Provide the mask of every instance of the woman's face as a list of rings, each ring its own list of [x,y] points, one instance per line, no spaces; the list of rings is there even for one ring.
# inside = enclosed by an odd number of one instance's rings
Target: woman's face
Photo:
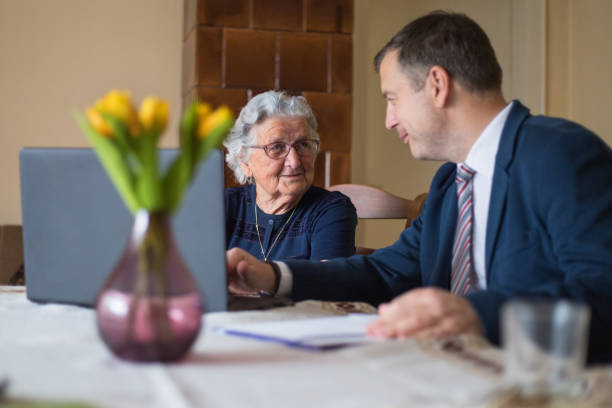
[[[285,158],[275,159],[270,158],[263,149],[252,148],[248,162],[242,163],[242,167],[248,177],[253,177],[257,188],[258,200],[279,200],[293,203],[294,200],[299,200],[304,192],[311,186],[313,180],[315,155],[307,157],[298,155],[293,147]],[[311,138],[309,127],[303,118],[285,118],[271,117],[253,127],[252,131],[256,133],[256,145],[264,146],[276,142],[284,142],[292,144],[300,140]]]

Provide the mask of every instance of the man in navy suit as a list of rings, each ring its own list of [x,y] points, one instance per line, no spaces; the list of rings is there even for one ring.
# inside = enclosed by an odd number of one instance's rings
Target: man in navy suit
[[[502,72],[487,36],[475,22],[462,14],[433,12],[406,25],[375,57],[375,67],[381,78],[381,89],[387,103],[386,128],[395,130],[417,159],[447,161],[434,176],[424,210],[409,229],[405,230],[396,243],[373,254],[318,263],[299,260],[264,264],[237,249],[227,252],[229,290],[236,293],[263,291],[290,296],[294,299],[359,300],[379,305],[379,319],[368,328],[371,334],[384,337],[441,336],[468,333],[483,334],[496,344],[499,340],[500,306],[515,297],[564,298],[586,303],[591,306],[589,361],[612,361],[612,151],[600,138],[580,125],[561,119],[532,115],[519,101],[506,102],[501,91]]]

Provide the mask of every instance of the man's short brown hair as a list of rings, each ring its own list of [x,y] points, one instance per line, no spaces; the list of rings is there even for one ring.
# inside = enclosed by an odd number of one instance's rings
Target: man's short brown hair
[[[398,50],[398,61],[400,65],[413,82],[415,89],[420,89],[424,84],[425,77],[432,66],[437,65],[445,69],[453,79],[457,81],[470,92],[480,92],[494,90],[501,90],[502,76],[502,71],[490,41],[483,29],[474,21],[464,14],[441,11],[434,11],[409,23],[392,38],[376,55],[374,61],[375,71],[379,73],[381,62],[388,52]]]

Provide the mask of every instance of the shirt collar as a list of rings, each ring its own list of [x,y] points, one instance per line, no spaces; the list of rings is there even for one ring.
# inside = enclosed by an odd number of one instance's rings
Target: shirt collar
[[[479,174],[487,177],[492,178],[494,170],[495,160],[504,125],[510,112],[513,102],[505,106],[486,127],[480,135],[470,150],[466,159],[465,163]]]

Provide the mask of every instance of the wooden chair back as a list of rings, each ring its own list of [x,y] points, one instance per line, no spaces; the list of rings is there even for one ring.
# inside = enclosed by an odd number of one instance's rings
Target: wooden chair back
[[[21,225],[0,225],[0,285],[13,284],[23,284],[24,274],[24,262],[22,238],[22,229]]]
[[[372,186],[357,184],[339,184],[328,187],[329,191],[338,191],[344,194],[350,198],[357,211],[358,218],[363,219],[406,219],[405,228],[408,228],[413,220],[419,215],[424,205],[427,193],[420,194],[414,199],[407,199],[390,193]],[[374,249],[362,247],[357,247],[357,254],[367,254],[372,253]]]

